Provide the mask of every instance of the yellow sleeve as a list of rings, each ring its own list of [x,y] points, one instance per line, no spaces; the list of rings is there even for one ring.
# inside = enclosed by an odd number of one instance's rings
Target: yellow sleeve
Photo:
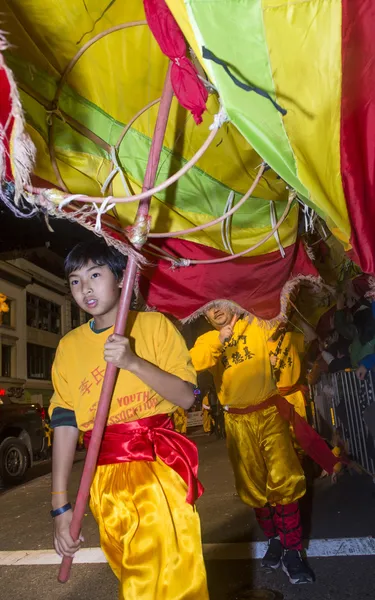
[[[199,372],[214,367],[218,362],[222,353],[223,345],[219,339],[219,331],[211,331],[199,337],[194,346],[190,351],[190,355],[195,369]]]
[[[159,368],[182,379],[195,385],[197,382],[196,372],[194,368],[187,348],[184,339],[173,324],[165,316],[161,315],[160,323],[157,342],[156,346],[157,350],[157,363]]]
[[[295,333],[292,337],[292,342],[293,342],[300,357],[304,356],[305,351],[305,347],[306,348],[308,344],[306,343],[304,334],[300,333]]]
[[[52,367],[52,381],[54,389],[54,393],[51,399],[49,410],[49,416],[52,417],[53,410],[58,407],[70,410],[74,410],[71,394],[68,386],[66,373],[67,371],[67,364],[64,355],[61,342],[60,341]]]

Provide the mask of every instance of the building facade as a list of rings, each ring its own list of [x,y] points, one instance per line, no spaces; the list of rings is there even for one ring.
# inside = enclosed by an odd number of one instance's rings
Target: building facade
[[[62,336],[87,320],[87,315],[76,306],[72,299],[65,281],[51,273],[22,258],[0,262],[0,292],[6,295],[10,312],[2,313],[0,328],[0,396],[7,395],[13,400],[40,404],[47,407],[52,394],[51,368],[57,346]]]

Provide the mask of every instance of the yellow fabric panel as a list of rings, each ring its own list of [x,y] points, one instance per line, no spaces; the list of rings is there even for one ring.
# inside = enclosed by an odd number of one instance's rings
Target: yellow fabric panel
[[[187,486],[177,473],[158,459],[154,462],[139,461],[101,466],[97,468],[90,495],[90,507],[99,527],[101,546],[115,575],[120,581],[119,600],[175,600],[179,598],[189,600],[209,600],[203,559],[199,516],[194,507],[186,502]]]
[[[85,431],[92,430],[106,365],[103,355],[103,348],[107,339],[113,332],[113,328],[98,334],[91,330],[88,322],[65,336],[60,342],[52,370],[52,377],[54,392],[49,411],[51,416],[55,407],[63,407],[74,411],[79,429]],[[196,376],[184,340],[172,323],[159,313],[139,313],[131,312],[128,322],[126,335],[134,340],[137,355],[164,370],[192,383],[196,384]],[[132,373],[120,370],[117,378],[108,420],[109,425],[132,421],[157,414],[169,414],[177,407],[164,399]]]
[[[225,414],[226,438],[229,456],[235,476],[236,489],[242,501],[254,508],[261,508],[268,503],[272,505],[279,504],[285,505],[296,501],[305,494],[306,486],[304,474],[292,444],[288,423],[282,419],[274,405],[269,408],[244,415]]]
[[[201,54],[201,50],[197,41],[190,23],[185,4],[183,0],[166,0],[166,4],[167,4],[190,46],[201,63],[203,65],[203,59]]]
[[[245,319],[238,320],[235,326],[233,335],[229,343],[222,345],[219,340],[219,332],[211,331],[199,337],[194,346],[190,351],[194,367],[198,372],[208,369],[213,375],[219,400],[224,405],[239,407],[256,406],[277,393],[276,384],[272,375],[267,343],[271,331],[262,327],[255,317],[250,323]]]
[[[20,18],[23,11],[22,7],[27,7],[27,11],[28,15],[34,15],[34,12],[40,15],[45,10],[45,6],[38,7],[35,0],[23,0],[20,2],[9,2],[6,0],[0,0],[1,28],[12,41],[13,51],[15,51],[32,65],[32,64],[54,76],[58,77],[59,69],[50,52],[49,47],[42,44],[39,38],[39,32],[35,31],[35,25],[32,25],[32,20]]]
[[[352,246],[348,240],[347,237],[341,230],[334,226],[330,219],[327,218],[326,222],[331,231],[335,237],[336,238],[342,243],[345,250],[346,251],[352,250]]]
[[[276,93],[288,112],[283,120],[296,160],[299,179],[309,189],[312,201],[326,214],[330,217],[332,224],[340,229],[348,242],[351,231],[341,179],[340,160],[341,59],[341,0],[310,0],[302,2],[287,0],[262,0],[265,29]],[[309,86],[304,85],[305,80],[309,80]]]
[[[152,100],[160,96],[167,66],[167,59],[163,56],[157,43],[147,25],[144,25],[112,33],[94,44],[80,59],[67,78],[67,83],[83,96],[110,114],[116,119],[125,123],[142,107]],[[36,45],[39,49],[36,64],[45,67],[46,61],[53,66],[55,75],[62,72],[81,47],[95,35],[119,24],[133,21],[144,20],[145,16],[142,2],[126,2],[126,9],[122,3],[115,2],[93,28],[94,23],[101,15],[105,6],[101,0],[90,0],[86,10],[84,2],[72,2],[72,0],[50,0],[41,4],[33,0],[15,0],[12,4],[12,10],[28,35],[20,30],[20,25],[13,19],[8,20],[9,6],[7,0],[0,0],[0,11],[7,16],[3,26],[12,36],[16,34],[21,43],[13,51],[29,61],[29,54],[34,58]]]

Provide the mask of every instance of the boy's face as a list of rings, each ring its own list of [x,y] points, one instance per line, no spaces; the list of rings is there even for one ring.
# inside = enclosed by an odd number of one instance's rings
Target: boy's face
[[[216,306],[206,311],[205,315],[210,324],[216,329],[219,330],[223,328],[224,326],[229,325],[233,317],[233,313],[227,306],[223,305],[221,306]]]
[[[117,307],[119,299],[121,283],[116,278],[110,269],[107,265],[99,266],[90,261],[88,263],[70,274],[69,279],[70,288],[74,299],[80,308],[95,317],[104,316],[113,312],[117,312]]]

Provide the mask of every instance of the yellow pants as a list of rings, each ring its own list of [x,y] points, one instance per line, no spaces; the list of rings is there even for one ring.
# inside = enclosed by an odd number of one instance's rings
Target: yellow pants
[[[206,433],[210,433],[212,429],[213,424],[213,420],[209,410],[203,408],[202,411],[203,431]]]
[[[263,410],[244,415],[237,415],[225,413],[225,420],[228,451],[235,477],[237,491],[242,501],[255,508],[260,508],[268,504],[288,504],[295,501],[304,495],[306,489],[304,474],[291,441],[288,423],[282,419],[274,405]]]
[[[187,486],[177,473],[158,459],[154,462],[138,461],[108,465],[98,467],[91,489],[90,507],[99,526],[101,546],[115,575],[120,581],[119,600],[209,600],[201,543],[200,522],[196,509],[186,502]]]
[[[187,416],[186,412],[183,408],[179,407],[178,408],[173,414],[173,417],[175,428],[179,433],[186,434],[187,430]]]

